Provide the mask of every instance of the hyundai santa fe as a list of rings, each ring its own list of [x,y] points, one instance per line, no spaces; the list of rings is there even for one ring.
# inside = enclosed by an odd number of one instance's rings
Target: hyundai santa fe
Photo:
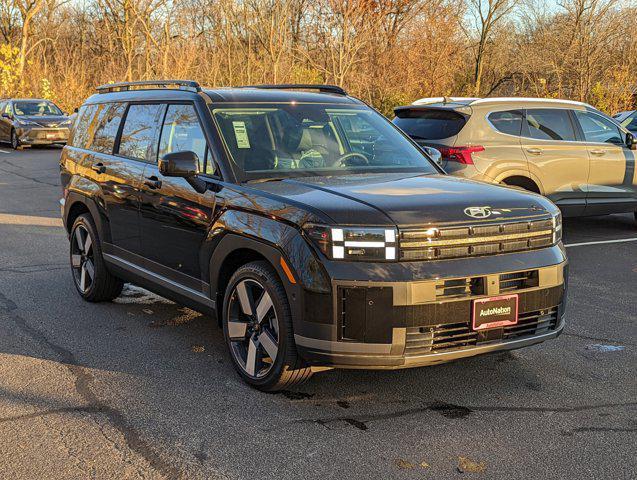
[[[465,357],[526,346],[556,337],[563,330],[568,267],[561,239],[561,217],[558,208],[541,195],[447,176],[413,141],[377,112],[336,86],[288,85],[206,89],[191,81],[115,83],[103,86],[80,107],[72,138],[61,154],[62,214],[70,241],[70,266],[77,291],[88,302],[108,301],[120,295],[124,282],[132,282],[218,319],[234,366],[245,382],[264,391],[286,388],[325,368],[394,369],[435,364]]]
[[[515,186],[545,195],[555,203],[566,216],[593,215],[629,212],[637,212],[637,172],[635,168],[635,137],[614,120],[587,104],[572,101],[534,98],[481,98],[438,97],[421,99],[410,105],[396,108],[394,123],[421,145],[437,148],[441,152],[443,168],[452,175],[478,180]]]

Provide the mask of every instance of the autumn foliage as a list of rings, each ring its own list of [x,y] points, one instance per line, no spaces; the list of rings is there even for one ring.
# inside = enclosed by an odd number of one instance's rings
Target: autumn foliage
[[[394,106],[425,96],[459,95],[474,96],[514,95],[565,98],[589,102],[610,113],[632,106],[637,85],[637,6],[629,0],[476,0],[87,0],[82,2],[58,0],[3,0],[0,4],[0,96],[48,96],[70,111],[94,91],[96,85],[114,81],[165,78],[189,78],[211,86],[288,82],[338,84],[388,114]]]

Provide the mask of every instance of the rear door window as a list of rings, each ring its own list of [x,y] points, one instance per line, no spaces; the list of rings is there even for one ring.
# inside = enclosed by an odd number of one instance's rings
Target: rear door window
[[[127,104],[119,103],[113,104],[105,104],[99,105],[99,110],[96,116],[98,120],[92,142],[86,147],[96,152],[112,154],[115,141],[122,118]]]
[[[393,123],[415,140],[434,140],[447,138],[457,135],[462,129],[466,122],[466,117],[459,113],[451,110],[433,109],[411,109],[398,111]]]
[[[572,141],[576,140],[575,134],[568,110],[562,109],[528,109],[526,112],[526,125],[531,138],[543,140]]]
[[[498,131],[509,135],[520,136],[521,134],[523,119],[523,112],[520,110],[508,110],[510,111],[493,112],[488,115],[488,119],[492,126]]]
[[[122,130],[118,153],[123,156],[144,161],[149,161],[155,157],[156,147],[157,128],[164,110],[164,105],[156,104],[134,104],[129,106],[124,125]]]

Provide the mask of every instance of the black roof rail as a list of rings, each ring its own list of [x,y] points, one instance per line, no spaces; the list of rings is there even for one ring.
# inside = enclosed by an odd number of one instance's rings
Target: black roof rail
[[[145,81],[121,82],[102,85],[96,88],[97,92],[101,94],[119,91],[123,91],[143,89],[156,89],[176,87],[176,88],[195,92],[200,92],[201,88],[198,82],[189,80],[149,80]]]
[[[271,89],[280,89],[284,90],[288,89],[309,90],[317,90],[323,93],[329,93],[346,96],[349,94],[341,87],[336,85],[316,84],[261,84],[259,85],[254,85],[242,86],[241,88]]]

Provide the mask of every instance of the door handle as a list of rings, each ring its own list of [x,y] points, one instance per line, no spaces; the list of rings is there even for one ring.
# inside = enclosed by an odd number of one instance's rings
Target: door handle
[[[543,153],[542,149],[538,148],[528,148],[527,151],[529,154],[536,155],[540,155]]]
[[[101,163],[97,163],[93,165],[92,164],[91,169],[94,171],[99,174],[101,174],[105,173],[106,169],[106,167]]]
[[[147,186],[151,189],[160,189],[162,185],[162,181],[160,180],[155,176],[147,177],[143,184]]]
[[[590,153],[594,155],[599,156],[604,155],[606,151],[602,149],[592,149],[594,150],[590,150]]]

